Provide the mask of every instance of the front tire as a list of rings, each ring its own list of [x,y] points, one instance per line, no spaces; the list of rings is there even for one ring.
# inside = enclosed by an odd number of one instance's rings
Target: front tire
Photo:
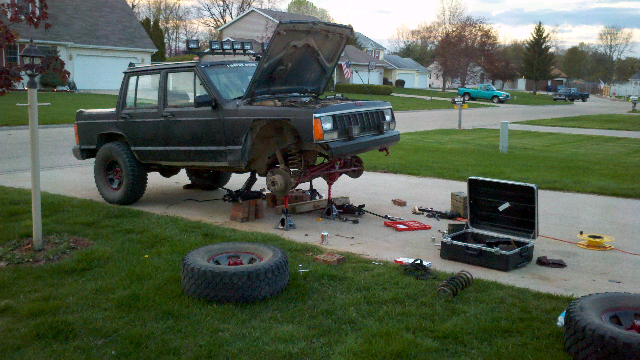
[[[220,243],[199,248],[188,253],[182,260],[181,279],[182,288],[187,295],[193,297],[221,303],[231,302],[236,303],[244,303],[262,300],[281,293],[289,283],[289,271],[287,255],[281,250],[273,246],[256,243]]]
[[[566,310],[564,330],[564,340],[565,350],[577,360],[605,360],[628,359],[640,359],[640,294],[620,293],[599,293],[585,296],[570,303]]]
[[[106,144],[101,147],[96,156],[94,166],[94,176],[97,188],[100,194],[105,201],[111,204],[124,205],[129,205],[135,203],[144,195],[147,184],[147,173],[126,144],[121,142],[112,142]]]
[[[491,100],[494,104],[498,104],[500,101],[498,97],[497,96],[493,96],[491,99]]]

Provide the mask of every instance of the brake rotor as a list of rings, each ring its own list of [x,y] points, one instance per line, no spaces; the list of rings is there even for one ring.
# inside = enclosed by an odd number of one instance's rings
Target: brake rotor
[[[605,235],[593,234],[581,234],[577,237],[584,240],[577,243],[577,247],[578,246],[585,249],[601,251],[605,251],[614,249],[613,245],[606,244],[607,242],[611,242],[615,239],[613,237]]]

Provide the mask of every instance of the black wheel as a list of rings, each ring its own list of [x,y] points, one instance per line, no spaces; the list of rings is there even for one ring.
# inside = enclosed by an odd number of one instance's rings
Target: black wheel
[[[491,99],[492,102],[496,104],[499,103],[499,99],[498,96],[493,96]]]
[[[215,190],[225,186],[230,180],[232,174],[227,172],[214,170],[192,169],[186,169],[186,173],[193,187],[204,190]]]
[[[463,95],[463,99],[466,101],[470,101],[472,99],[470,94],[468,93],[464,93]]]
[[[269,191],[273,193],[277,196],[283,196],[287,194],[291,189],[294,184],[293,180],[290,173],[280,168],[274,168],[267,173],[266,178],[266,184]]]
[[[586,97],[582,97],[582,102],[587,102],[587,98]]]
[[[121,142],[110,142],[101,147],[96,156],[94,166],[94,176],[97,188],[100,194],[106,202],[119,205],[128,205],[137,202],[144,194],[147,184],[147,173],[135,157],[127,145]]]
[[[265,299],[280,293],[285,289],[289,282],[288,260],[286,255],[282,250],[269,245],[254,243],[220,243],[199,248],[188,253],[182,260],[181,281],[184,292],[189,296],[217,302],[229,302],[240,303],[251,302]]]
[[[565,313],[564,338],[565,349],[577,360],[587,359],[592,360],[640,359],[640,294],[618,293],[602,293],[588,295],[570,303]]]

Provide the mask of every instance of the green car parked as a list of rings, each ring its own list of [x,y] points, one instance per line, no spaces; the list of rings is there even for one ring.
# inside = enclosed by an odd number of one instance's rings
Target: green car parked
[[[490,100],[494,103],[504,103],[510,99],[510,94],[508,93],[496,90],[491,84],[481,84],[476,88],[468,88],[462,87],[458,88],[457,95],[463,97],[465,101],[480,99],[485,99]]]

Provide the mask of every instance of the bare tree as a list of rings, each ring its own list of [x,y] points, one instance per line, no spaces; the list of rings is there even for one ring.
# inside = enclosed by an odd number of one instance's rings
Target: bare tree
[[[458,23],[466,16],[467,12],[467,7],[466,3],[461,0],[440,0],[436,9],[436,19],[435,23],[444,30],[454,24]]]
[[[631,30],[623,28],[619,26],[606,26],[598,33],[598,41],[600,49],[606,56],[608,60],[606,82],[613,80],[615,71],[615,62],[629,52],[631,48],[633,38],[633,34]]]
[[[279,4],[281,0],[196,0],[196,4],[195,6],[199,13],[199,17],[201,18],[201,24],[206,27],[217,29],[252,8],[260,8],[273,9]]]
[[[142,4],[143,0],[127,0],[127,2],[138,18],[140,19],[141,11],[141,7],[140,5]]]
[[[287,7],[286,11],[292,13],[304,15],[313,16],[321,20],[329,22],[333,22],[333,19],[327,10],[323,8],[319,8],[310,1],[306,0],[292,0]]]

